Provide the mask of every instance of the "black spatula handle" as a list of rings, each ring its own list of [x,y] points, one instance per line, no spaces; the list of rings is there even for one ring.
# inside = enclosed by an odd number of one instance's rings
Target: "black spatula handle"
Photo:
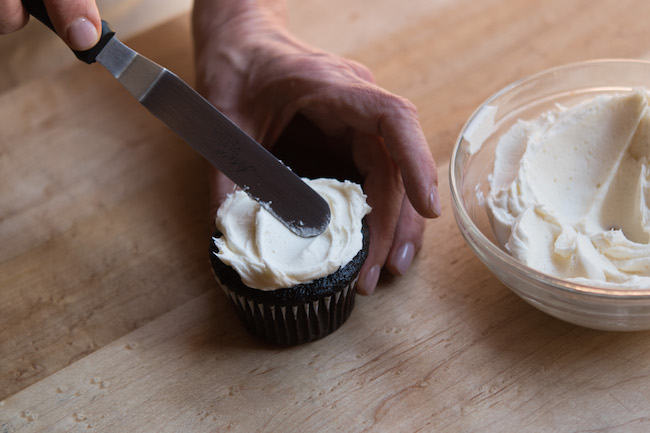
[[[81,60],[89,64],[94,63],[97,55],[114,35],[115,33],[106,21],[102,20],[102,33],[98,43],[90,49],[85,51],[80,51],[72,50],[79,60]],[[40,21],[52,30],[55,31],[54,27],[46,9],[44,2],[41,0],[22,0],[23,5],[29,13]]]

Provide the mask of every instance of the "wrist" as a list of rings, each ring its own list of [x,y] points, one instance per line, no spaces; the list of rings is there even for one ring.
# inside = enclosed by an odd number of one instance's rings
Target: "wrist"
[[[243,104],[259,76],[258,72],[267,70],[265,65],[278,55],[294,50],[300,50],[302,46],[287,30],[284,24],[284,2],[273,0],[195,0],[192,19],[193,23],[196,75],[197,89],[218,108],[228,114],[234,111]]]
[[[197,60],[203,60],[207,57],[215,57],[219,60],[240,68],[244,67],[256,57],[256,52],[267,43],[281,39],[291,39],[285,28],[285,11],[283,1],[273,0],[195,0],[192,19],[195,53]]]

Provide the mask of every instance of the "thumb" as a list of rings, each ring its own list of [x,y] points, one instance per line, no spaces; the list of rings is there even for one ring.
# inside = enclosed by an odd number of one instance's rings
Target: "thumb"
[[[101,33],[101,18],[96,4],[94,0],[44,0],[45,7],[57,33],[66,44],[72,49],[79,51],[84,51],[89,49],[96,45],[99,40]]]

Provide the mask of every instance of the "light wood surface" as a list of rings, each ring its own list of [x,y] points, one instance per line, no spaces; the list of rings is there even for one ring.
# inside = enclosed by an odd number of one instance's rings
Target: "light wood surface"
[[[210,226],[204,162],[126,94],[101,67],[75,63],[5,85],[0,102],[0,432],[294,432],[581,431],[644,432],[650,430],[650,333],[597,332],[558,321],[530,307],[495,279],[465,245],[453,220],[448,189],[448,160],[456,135],[471,112],[494,91],[528,74],[563,63],[602,57],[648,58],[650,51],[650,3],[642,1],[414,0],[407,4],[395,0],[345,1],[291,0],[291,29],[310,43],[368,64],[381,85],[412,100],[419,108],[422,124],[439,167],[443,217],[427,222],[424,247],[406,277],[382,277],[376,295],[359,298],[350,320],[334,334],[318,342],[288,349],[265,345],[247,334],[212,277],[206,256]],[[161,27],[147,28],[126,42],[191,82],[193,73],[188,14],[184,12]]]

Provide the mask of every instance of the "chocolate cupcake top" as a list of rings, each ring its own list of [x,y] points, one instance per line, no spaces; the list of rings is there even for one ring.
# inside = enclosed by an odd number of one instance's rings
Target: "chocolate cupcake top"
[[[237,190],[228,197],[217,212],[216,225],[222,236],[214,239],[218,258],[236,271],[246,286],[261,290],[273,290],[302,284],[325,276],[334,272],[354,258],[363,247],[362,220],[370,210],[360,186],[352,182],[332,179],[303,179],[328,202],[332,215],[329,226],[323,234],[312,238],[303,238],[295,235],[243,191]]]

